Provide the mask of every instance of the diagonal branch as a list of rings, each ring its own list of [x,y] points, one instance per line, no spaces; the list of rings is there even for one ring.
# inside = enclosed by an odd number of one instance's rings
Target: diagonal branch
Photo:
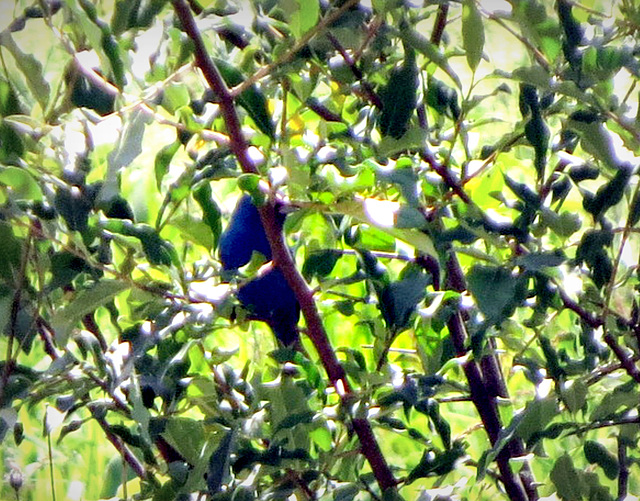
[[[299,303],[307,325],[307,333],[316,348],[330,380],[345,406],[352,403],[354,398],[343,367],[340,364],[330,343],[314,300],[313,293],[296,268],[292,257],[285,243],[282,232],[277,222],[273,203],[269,203],[258,209],[271,247],[274,265],[278,267],[294,292]],[[208,56],[195,21],[185,0],[172,0],[173,7],[185,31],[194,43],[196,62],[211,89],[216,93],[229,135],[231,149],[245,173],[257,173],[258,171],[248,152],[248,144],[241,129],[232,94],[226,86],[213,62]],[[367,459],[382,492],[395,488],[397,482],[387,464],[374,435],[368,420],[364,418],[353,418],[352,426],[360,441],[362,453]],[[325,26],[329,24],[326,18],[318,24]],[[356,3],[348,1],[342,7]]]

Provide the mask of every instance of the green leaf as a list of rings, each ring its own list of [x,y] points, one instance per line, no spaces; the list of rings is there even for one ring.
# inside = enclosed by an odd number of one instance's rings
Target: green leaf
[[[587,385],[583,382],[579,380],[574,380],[572,385],[562,389],[562,398],[570,412],[575,414],[575,413],[584,408],[587,401],[588,389]]]
[[[458,88],[463,88],[459,78],[449,64],[447,56],[435,45],[417,31],[417,30],[406,27],[402,29],[401,34],[402,40],[429,59],[429,61],[434,63],[441,69],[451,78]]]
[[[194,191],[194,198],[201,208],[203,213],[203,219],[205,223],[209,228],[213,236],[212,248],[217,248],[218,240],[222,230],[221,215],[220,209],[212,197],[211,184],[205,183]]]
[[[252,85],[236,97],[238,104],[244,108],[255,123],[258,128],[271,139],[275,139],[275,127],[271,115],[269,111],[268,102],[265,96],[256,85]],[[232,88],[242,83],[246,78],[242,72],[230,63],[220,58],[214,58],[215,64],[222,76],[226,84]]]
[[[557,495],[565,501],[581,501],[585,492],[585,486],[579,473],[575,468],[571,457],[567,454],[562,454],[556,461],[550,474],[550,478],[556,487]]]
[[[138,239],[141,243],[145,254],[151,264],[156,265],[179,266],[179,259],[174,247],[170,242],[162,238],[154,228],[146,224],[139,223],[135,224],[128,220],[116,219],[111,219],[103,224],[104,229],[114,233],[130,236]]]
[[[630,165],[621,165],[617,170],[613,178],[608,182],[599,188],[594,197],[590,198],[584,198],[583,205],[586,210],[593,215],[596,220],[606,213],[608,209],[614,206],[621,201],[626,187],[630,181],[631,175],[633,170]]]
[[[414,49],[405,50],[405,59],[402,65],[393,69],[385,86],[379,93],[382,104],[382,108],[379,121],[381,136],[390,136],[396,139],[400,139],[408,129],[408,124],[414,112],[417,103],[418,79],[418,71]]]
[[[406,131],[400,138],[396,138],[391,135],[385,136],[383,137],[378,146],[378,153],[384,157],[392,156],[396,153],[418,148],[424,145],[428,134],[426,130],[418,127],[413,127]]]
[[[55,333],[56,342],[65,345],[72,328],[86,315],[93,312],[98,308],[108,303],[115,297],[122,292],[130,288],[130,284],[116,280],[102,280],[90,288],[81,291],[65,306],[57,310],[54,314],[51,320],[51,324]]]
[[[467,274],[468,287],[480,310],[489,322],[498,323],[512,314],[524,298],[526,282],[523,276],[514,276],[508,268],[494,266],[474,265]]]
[[[353,501],[359,493],[360,489],[357,485],[353,484],[348,484],[344,485],[340,485],[335,488],[332,493],[332,501]]]
[[[174,216],[171,220],[171,225],[180,230],[180,231],[185,240],[204,247],[210,251],[215,248],[213,235],[208,225],[204,222],[194,218],[190,215],[185,214],[181,216]]]
[[[607,166],[612,169],[617,170],[620,162],[615,151],[614,142],[611,137],[611,134],[597,117],[592,120],[583,120],[579,110],[571,115],[567,123],[567,127],[576,131],[579,135],[582,148],[588,153],[600,160]]]
[[[466,53],[467,62],[472,71],[475,71],[481,59],[485,40],[483,20],[474,0],[464,0],[463,4],[462,23],[462,29],[463,47]]]
[[[119,488],[123,482],[123,471],[127,471],[127,480],[133,480],[136,476],[135,472],[130,468],[123,468],[123,459],[121,455],[114,455],[109,461],[106,467],[106,471],[101,474],[102,484],[100,492],[100,499],[110,499],[116,497]]]
[[[312,252],[306,259],[303,266],[302,273],[306,280],[309,281],[315,277],[321,279],[329,275],[342,255],[342,253],[335,249],[324,249],[318,251]]]
[[[25,54],[15,42],[10,32],[5,30],[0,35],[0,45],[4,46],[12,55],[17,66],[25,77],[33,97],[39,104],[42,109],[46,109],[50,94],[50,87],[44,77],[44,72],[42,64],[31,54]]]
[[[582,221],[580,215],[574,212],[565,211],[559,214],[545,207],[541,207],[540,213],[542,222],[548,227],[557,235],[564,238],[568,238],[579,230],[582,225]]]
[[[7,81],[3,79],[0,79],[0,117],[4,117],[21,114],[20,103],[12,85]]]
[[[397,333],[409,327],[412,314],[415,310],[416,306],[424,299],[426,292],[426,288],[430,281],[430,277],[426,274],[416,270],[413,270],[399,280],[391,283],[385,286],[382,290],[379,299],[380,308],[383,316],[388,327],[392,333]]]
[[[616,456],[611,453],[605,446],[600,443],[595,441],[587,440],[583,445],[585,457],[590,464],[598,464],[603,470],[608,478],[612,480],[618,477],[620,466]]]
[[[159,150],[155,157],[154,169],[156,184],[158,191],[161,191],[161,187],[162,181],[169,169],[171,161],[177,152],[181,144],[179,140],[177,140],[172,143],[164,146]]]
[[[15,167],[8,167],[0,171],[0,185],[3,184],[11,188],[13,197],[17,200],[22,200],[37,201],[42,199],[42,193],[38,184],[31,174],[24,169]]]
[[[458,460],[464,456],[465,452],[464,445],[459,442],[454,442],[452,448],[441,452],[425,451],[420,461],[407,477],[407,485],[420,478],[444,475],[454,470]]]
[[[320,14],[319,0],[296,0],[296,6],[290,17],[289,25],[295,37],[299,38],[316,25],[318,19]]]
[[[535,433],[540,432],[558,415],[558,406],[555,397],[547,397],[545,398],[536,398],[528,403],[523,411],[515,431],[516,435],[526,441]]]
[[[205,442],[205,431],[203,421],[182,417],[172,417],[167,420],[165,429],[162,435],[167,441],[173,447],[191,464],[196,464],[198,461]]]
[[[150,119],[143,111],[137,110],[128,115],[126,124],[118,139],[117,146],[108,154],[107,161],[108,165],[104,183],[100,192],[100,199],[108,201],[120,196],[120,177],[122,169],[129,167],[132,163],[142,152],[142,143],[146,126]]]
[[[560,266],[566,259],[566,257],[561,250],[558,249],[554,251],[533,252],[522,256],[520,256],[516,259],[516,263],[530,271],[542,271],[546,268]]]
[[[590,421],[599,421],[610,417],[616,413],[621,409],[627,409],[636,405],[640,396],[636,385],[633,380],[617,386],[613,390],[606,393],[600,402],[591,413],[589,417]]]
[[[140,240],[144,251],[151,264],[170,266],[172,263],[177,265],[179,261],[175,250],[173,246],[169,241],[162,239],[155,229],[150,226],[139,224],[134,235]]]
[[[72,282],[75,277],[82,272],[91,270],[86,261],[72,253],[65,251],[54,253],[50,258],[51,264],[51,270],[52,277],[47,287],[48,290],[53,290],[57,288],[62,287]]]
[[[10,224],[5,221],[0,221],[0,256],[3,256],[0,260],[0,278],[7,284],[12,284],[16,281],[21,265],[23,246],[22,241],[16,237]]]
[[[163,107],[170,113],[173,114],[182,108],[189,105],[191,99],[190,98],[189,89],[185,83],[179,82],[173,82],[163,88],[162,103]]]

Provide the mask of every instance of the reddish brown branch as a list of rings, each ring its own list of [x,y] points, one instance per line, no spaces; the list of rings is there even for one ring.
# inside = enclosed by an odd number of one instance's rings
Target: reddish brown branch
[[[616,357],[620,362],[621,365],[626,371],[636,382],[640,383],[640,371],[634,362],[633,358],[628,355],[609,331],[603,337],[604,340],[614,353]]]
[[[343,401],[348,404],[353,398],[345,372],[338,360],[328,338],[314,300],[312,292],[296,268],[292,257],[285,243],[280,226],[277,222],[273,203],[268,203],[258,209],[271,247],[274,265],[279,268],[298,299],[307,327],[307,333],[316,348],[330,380]],[[232,96],[223,81],[218,71],[207,54],[201,37],[188,6],[184,0],[172,0],[175,11],[182,24],[184,30],[194,43],[195,47],[196,64],[201,70],[208,84],[218,97],[221,110],[230,138],[230,146],[244,173],[258,173],[256,168],[248,153],[248,145],[242,132]],[[396,487],[396,482],[377,443],[369,422],[363,419],[354,419],[352,425],[360,441],[362,453],[367,459],[382,492]]]
[[[449,5],[448,3],[441,3],[438,10],[438,14],[436,19],[432,33],[431,39],[431,43],[435,45],[439,45],[442,39],[443,34],[446,26],[448,13]]]
[[[98,410],[94,408],[90,408],[91,414],[101,427],[107,438],[120,453],[125,461],[132,469],[140,479],[147,479],[148,474],[145,468],[138,459],[123,442],[121,439],[110,431],[108,423]],[[123,482],[127,481],[123,478]]]

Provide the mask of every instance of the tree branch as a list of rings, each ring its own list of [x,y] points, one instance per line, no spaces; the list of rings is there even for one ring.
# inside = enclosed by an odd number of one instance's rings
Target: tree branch
[[[295,294],[306,322],[308,335],[315,347],[331,382],[345,405],[351,404],[355,398],[348,383],[344,369],[339,362],[330,343],[315,303],[312,292],[296,268],[292,257],[285,243],[281,228],[277,222],[273,200],[258,209],[272,252],[274,265],[280,270]],[[207,53],[193,17],[185,0],[172,0],[175,11],[182,24],[184,30],[194,43],[196,62],[210,87],[217,95],[222,114],[226,124],[230,139],[230,146],[244,173],[259,173],[248,153],[248,144],[242,132],[234,104],[233,97]],[[381,490],[394,489],[397,483],[381,452],[368,420],[353,418],[352,425],[361,443],[361,452],[367,459]],[[318,24],[328,25],[327,17]],[[345,3],[341,9],[356,2],[351,1]]]

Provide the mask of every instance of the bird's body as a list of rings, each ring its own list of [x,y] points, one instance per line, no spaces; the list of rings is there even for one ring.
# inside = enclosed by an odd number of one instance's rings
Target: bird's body
[[[295,295],[279,269],[275,268],[241,286],[237,293],[237,298],[248,314],[249,319],[263,321],[268,324],[279,341],[286,346],[294,345],[298,340],[298,332],[297,325],[300,311],[300,307]],[[254,251],[263,254],[268,261],[272,259],[271,249],[258,211],[249,195],[243,195],[239,200],[231,216],[230,221],[220,238],[219,255],[224,270],[231,271],[248,264]],[[285,219],[284,215],[278,214],[278,222],[282,225]]]

